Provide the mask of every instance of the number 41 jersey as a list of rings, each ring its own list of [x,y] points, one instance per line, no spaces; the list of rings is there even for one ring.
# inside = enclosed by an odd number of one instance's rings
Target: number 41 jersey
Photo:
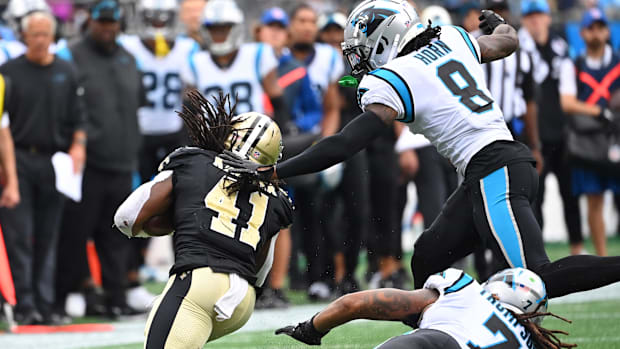
[[[175,231],[173,238],[175,257],[175,263],[170,271],[171,275],[176,273],[207,266],[219,273],[236,273],[252,284],[256,284],[256,261],[257,255],[280,229],[291,225],[293,212],[292,203],[284,192],[271,186],[265,188],[266,193],[253,192],[242,190],[229,195],[225,187],[231,183],[222,169],[222,161],[215,152],[192,147],[185,147],[172,152],[160,165],[160,170],[173,170],[173,219]]]
[[[517,322],[513,315],[498,302],[492,295],[485,291],[479,283],[461,270],[451,268],[440,273],[430,276],[425,283],[424,288],[437,290],[440,295],[436,302],[425,309],[418,327],[424,329],[432,329],[444,332],[454,338],[462,349],[535,349],[530,332]]]
[[[371,72],[363,78],[358,89],[358,99],[362,109],[373,103],[383,104],[397,111],[399,121],[407,123],[413,132],[425,135],[442,155],[450,160],[460,173],[464,175],[467,164],[472,157],[485,146],[497,140],[509,140],[513,139],[505,124],[502,112],[487,88],[484,73],[480,64],[480,49],[476,40],[461,28],[454,26],[442,26],[440,37],[431,41],[431,44],[391,61],[382,67]]]

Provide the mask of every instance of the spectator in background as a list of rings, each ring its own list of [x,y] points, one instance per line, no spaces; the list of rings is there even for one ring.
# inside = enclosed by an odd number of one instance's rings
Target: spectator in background
[[[345,162],[340,184],[326,195],[323,210],[328,222],[327,226],[328,230],[327,234],[334,243],[329,246],[330,251],[329,256],[333,256],[335,291],[337,296],[348,293],[355,292],[360,289],[359,284],[354,275],[357,268],[362,241],[367,236],[367,222],[369,211],[368,175],[366,175],[368,168],[365,150],[361,151]],[[328,44],[340,52],[341,44],[344,40],[344,30],[348,19],[343,13],[335,12],[321,15],[318,20],[319,34],[319,41]],[[339,92],[342,97],[340,108],[340,130],[359,114],[360,110],[357,104],[357,92],[355,88],[345,87],[339,87]],[[344,63],[345,73],[350,74],[350,66]],[[341,205],[345,212],[337,209]]]
[[[573,195],[572,190],[571,167],[567,153],[565,132],[567,124],[567,118],[560,105],[560,98],[558,90],[560,74],[560,62],[568,57],[568,46],[565,40],[558,35],[550,31],[551,19],[549,7],[545,0],[524,0],[521,4],[522,23],[523,27],[519,30],[520,50],[528,54],[532,61],[532,76],[539,89],[536,94],[537,98],[539,133],[542,146],[543,159],[545,165],[539,179],[538,199],[536,203],[535,211],[539,224],[543,226],[542,208],[545,191],[545,181],[547,174],[553,172],[558,179],[561,198],[563,203],[564,217],[569,235],[571,254],[581,254],[584,250],[580,214],[577,197]]]
[[[314,92],[322,107],[323,117],[319,122],[313,125],[307,125],[308,130],[326,136],[333,134],[338,130],[340,118],[340,100],[337,81],[343,74],[343,63],[338,51],[326,44],[316,43],[318,31],[317,22],[317,13],[310,5],[303,3],[296,6],[292,11],[290,16],[289,39],[289,48],[293,57],[304,64],[308,72]],[[303,240],[303,248],[307,261],[308,270],[307,279],[311,283],[307,293],[311,299],[327,299],[330,295],[330,289],[325,280],[324,254],[326,251],[323,230],[319,226],[322,222],[320,218],[319,204],[322,200],[318,198],[321,184],[316,182],[316,175],[304,176],[306,182],[302,183],[300,178],[288,181],[293,188],[293,196],[298,209],[295,213],[299,215],[293,227],[293,235]]]
[[[264,11],[261,17],[261,24],[255,31],[257,41],[271,45],[278,59],[278,84],[283,90],[283,96],[290,111],[284,115],[291,116],[286,120],[278,120],[279,126],[283,134],[283,141],[284,147],[283,158],[290,157],[302,151],[319,137],[315,134],[302,134],[308,131],[307,127],[315,124],[322,118],[322,110],[317,98],[312,89],[306,68],[303,64],[292,57],[287,47],[289,19],[287,14],[281,8],[275,7]],[[279,233],[276,243],[274,261],[268,282],[262,294],[256,301],[256,308],[283,308],[289,306],[289,301],[282,289],[288,272],[292,249],[292,242],[290,229],[284,229]],[[274,115],[272,106],[266,96],[265,110],[268,115]]]
[[[479,36],[479,27],[480,6],[478,1],[468,1],[459,8],[459,13],[462,19],[461,20],[462,26],[466,31],[470,33],[476,37]]]
[[[129,240],[117,233],[112,225],[115,210],[132,191],[132,172],[137,170],[141,138],[137,117],[137,110],[144,98],[141,82],[141,76],[133,56],[116,43],[120,28],[121,11],[117,2],[112,0],[101,0],[91,7],[87,34],[69,47],[65,55],[74,61],[85,89],[85,102],[88,108],[89,126],[88,158],[83,181],[83,195],[81,203],[70,203],[64,213],[62,242],[59,263],[64,271],[57,276],[65,293],[79,287],[88,276],[87,272],[86,245],[87,239],[93,238],[100,261],[103,286],[106,298],[106,311],[108,316],[113,317],[132,311],[126,307],[125,293],[128,262]]]
[[[86,156],[86,134],[84,130],[84,113],[80,99],[83,90],[78,84],[78,78],[73,67],[69,63],[59,59],[48,51],[53,41],[56,27],[55,19],[46,12],[35,12],[24,17],[21,23],[27,50],[25,54],[4,64],[0,70],[12,83],[11,95],[7,102],[7,109],[16,150],[17,169],[21,202],[12,209],[0,208],[0,215],[17,296],[16,320],[21,324],[54,323],[58,320],[52,313],[54,298],[54,278],[56,267],[56,252],[61,215],[64,204],[64,197],[56,189],[54,172],[51,161],[52,155],[59,151],[68,152],[72,159],[75,173],[82,170]]]
[[[5,110],[5,105],[9,98],[10,84],[0,73],[0,187],[2,187],[0,197],[0,207],[5,207],[11,209],[15,207],[20,202],[20,198],[18,181],[15,157],[14,145],[9,126],[8,115]]]
[[[597,8],[592,8],[585,13],[581,25],[581,34],[586,44],[586,53],[578,58],[575,64],[568,59],[564,60],[562,64],[559,89],[561,97],[561,107],[567,113],[573,115],[583,115],[595,118],[602,123],[602,132],[607,132],[609,121],[613,116],[610,110],[611,104],[611,97],[620,87],[620,79],[614,71],[620,68],[620,58],[608,44],[610,34],[607,20],[603,12]],[[611,190],[616,194],[620,192],[620,179],[602,169],[583,165],[574,165],[572,172],[573,180],[573,193],[577,195],[586,194],[588,209],[588,221],[593,242],[597,254],[601,256],[607,256],[604,218],[603,213],[604,199],[603,195],[606,190]],[[602,149],[604,154],[608,149]]]
[[[0,41],[0,64],[17,57],[25,53],[26,47],[22,41],[23,39],[23,28],[21,24],[21,19],[28,14],[37,11],[49,12],[50,9],[45,0],[32,0],[28,1],[20,0],[10,0],[3,15],[11,29],[14,31],[14,38],[5,38],[4,35]]]
[[[182,0],[180,5],[180,9],[179,16],[180,20],[184,26],[185,32],[187,36],[193,39],[198,42],[202,46],[204,46],[204,41],[202,36],[200,32],[202,11],[207,1],[203,0]]]

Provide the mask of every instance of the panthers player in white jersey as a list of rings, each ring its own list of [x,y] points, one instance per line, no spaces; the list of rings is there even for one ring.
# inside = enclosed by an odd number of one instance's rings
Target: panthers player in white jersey
[[[209,101],[221,92],[233,97],[237,113],[243,113],[253,111],[264,113],[263,97],[266,92],[274,108],[275,119],[279,120],[281,113],[286,111],[282,97],[282,91],[277,82],[277,74],[276,70],[278,63],[272,48],[268,45],[261,43],[243,43],[244,37],[244,15],[233,0],[211,0],[204,7],[202,32],[204,36],[207,50],[196,52],[190,56],[188,64],[184,65],[182,72],[182,79],[185,84],[197,88]]]
[[[176,23],[178,15],[177,4],[176,0],[141,0],[137,6],[138,28],[138,35],[124,35],[118,38],[119,43],[135,57],[139,68],[143,75],[143,85],[146,95],[146,100],[138,112],[138,120],[141,131],[144,136],[144,143],[140,158],[140,174],[143,182],[150,180],[157,170],[158,165],[164,157],[175,149],[181,146],[184,140],[183,123],[174,110],[181,110],[181,94],[182,90],[181,67],[185,64],[192,53],[199,50],[198,44],[192,39],[182,36],[177,36]]]
[[[501,349],[540,349],[570,347],[574,345],[561,342],[555,335],[541,335],[540,324],[543,315],[547,315],[547,294],[544,282],[538,275],[526,269],[520,268],[506,269],[492,276],[482,285],[463,271],[451,268],[427,278],[422,290],[408,291],[393,289],[380,289],[354,293],[341,297],[311,319],[294,326],[288,326],[277,330],[276,334],[286,334],[306,344],[319,345],[323,337],[333,328],[355,319],[388,320],[405,320],[413,314],[420,314],[419,329],[388,340],[376,347],[382,349]]]
[[[428,277],[469,254],[478,246],[487,245],[509,267],[523,267],[535,271],[547,284],[550,298],[595,288],[620,280],[620,257],[571,256],[551,263],[544,249],[541,230],[536,220],[531,206],[537,195],[538,177],[530,151],[525,145],[514,141],[504,122],[502,113],[487,89],[480,63],[506,57],[518,47],[517,32],[492,11],[483,11],[480,25],[484,34],[476,40],[459,27],[445,26],[435,27],[422,25],[415,11],[406,1],[392,0],[377,1],[367,0],[358,6],[349,17],[343,47],[355,75],[363,77],[358,90],[360,104],[365,112],[346,126],[340,133],[322,140],[298,156],[271,167],[258,167],[228,154],[227,162],[241,173],[261,178],[268,176],[284,178],[321,170],[346,159],[365,147],[395,120],[407,123],[412,130],[426,136],[443,156],[450,160],[464,179],[462,183],[447,201],[439,216],[415,243],[412,267],[416,289],[420,288]]]

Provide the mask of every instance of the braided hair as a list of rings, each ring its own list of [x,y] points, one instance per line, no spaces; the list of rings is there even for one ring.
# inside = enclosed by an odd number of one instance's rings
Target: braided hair
[[[214,151],[220,154],[226,147],[226,142],[229,136],[232,132],[234,123],[233,118],[236,105],[231,103],[229,94],[224,95],[221,91],[218,97],[213,97],[213,103],[209,102],[202,94],[195,89],[190,89],[186,95],[182,111],[177,113],[183,120],[188,130],[190,139],[193,146],[203,149]]]
[[[227,149],[227,141],[232,134],[241,131],[233,126],[244,121],[244,119],[234,118],[235,114],[236,103],[232,103],[229,94],[224,95],[221,91],[217,97],[213,97],[213,103],[209,101],[196,89],[191,89],[185,95],[182,112],[176,112],[183,120],[187,128],[192,145],[199,148],[220,153]],[[242,190],[256,191],[267,193],[267,186],[272,185],[278,190],[280,181],[276,179],[260,181],[243,176],[236,176],[226,171],[226,176],[230,179],[229,183],[225,188],[229,194]]]
[[[517,314],[511,311],[513,315],[521,325],[531,333],[532,338],[536,345],[536,348],[543,349],[557,349],[577,347],[577,344],[565,343],[560,340],[555,334],[560,334],[567,335],[570,333],[560,330],[551,330],[544,328],[529,320],[541,316],[551,316],[566,322],[568,323],[572,323],[572,321],[549,312],[541,313],[535,313]]]
[[[439,38],[441,33],[441,27],[437,26],[433,28],[430,19],[427,26],[424,31],[419,34],[409,41],[398,54],[397,57],[404,56],[421,48],[429,45],[434,38]]]

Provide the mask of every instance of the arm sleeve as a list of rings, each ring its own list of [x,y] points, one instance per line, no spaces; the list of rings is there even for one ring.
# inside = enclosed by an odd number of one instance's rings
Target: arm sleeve
[[[258,53],[260,55],[257,68],[259,72],[259,77],[261,80],[269,73],[273,70],[277,68],[278,64],[273,48],[267,44],[259,44]]]
[[[186,60],[182,63],[180,71],[180,76],[182,81],[185,85],[192,86],[197,86],[197,79],[196,60],[199,56],[197,52],[192,51],[188,56]]]
[[[576,73],[575,66],[569,58],[565,58],[562,62],[560,67],[559,86],[559,91],[560,95],[566,95],[577,96],[577,90]]]
[[[342,131],[332,136],[325,138],[301,154],[281,163],[276,167],[276,171],[279,178],[286,178],[321,171],[347,159],[366,147],[371,141],[384,132],[387,125],[373,112],[367,111],[356,118],[344,127]]]
[[[344,65],[343,60],[340,54],[336,49],[332,49],[332,55],[330,65],[331,67],[329,77],[329,83],[334,83],[338,81],[344,74]]]
[[[74,90],[74,94],[70,102],[71,103],[70,107],[71,113],[70,118],[72,122],[73,131],[82,130],[86,130],[87,124],[86,126],[87,121],[86,110],[84,102],[84,87],[81,86],[78,76],[77,69],[73,66],[72,73],[73,80],[72,83],[72,89]]]

